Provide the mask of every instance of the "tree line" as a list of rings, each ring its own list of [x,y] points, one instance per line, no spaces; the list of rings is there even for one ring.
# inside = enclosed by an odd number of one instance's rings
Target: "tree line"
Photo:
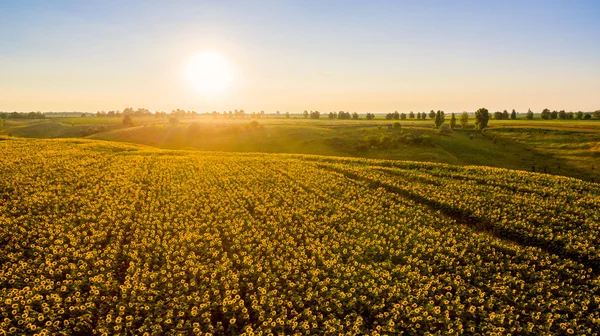
[[[44,119],[47,117],[41,112],[9,112],[0,112],[0,119]]]

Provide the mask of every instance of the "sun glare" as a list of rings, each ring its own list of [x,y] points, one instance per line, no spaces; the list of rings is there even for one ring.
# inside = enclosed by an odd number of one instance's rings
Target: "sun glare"
[[[224,91],[230,87],[233,81],[234,72],[231,64],[223,55],[217,52],[203,52],[190,57],[184,70],[184,76],[193,89],[200,93],[210,95],[219,93]]]

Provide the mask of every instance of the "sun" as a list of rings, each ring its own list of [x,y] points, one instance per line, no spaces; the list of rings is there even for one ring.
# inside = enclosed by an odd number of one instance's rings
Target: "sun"
[[[208,51],[195,54],[188,60],[183,73],[184,77],[194,90],[203,94],[212,95],[226,91],[232,85],[234,74],[233,68],[230,62],[220,53],[212,51]]]

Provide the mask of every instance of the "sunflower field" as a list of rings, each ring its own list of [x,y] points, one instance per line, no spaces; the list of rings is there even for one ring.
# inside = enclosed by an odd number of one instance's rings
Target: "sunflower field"
[[[579,334],[600,334],[600,185],[570,178],[485,167],[460,167],[440,164],[295,155],[173,151],[117,143],[83,140],[0,139],[0,335],[328,335]]]

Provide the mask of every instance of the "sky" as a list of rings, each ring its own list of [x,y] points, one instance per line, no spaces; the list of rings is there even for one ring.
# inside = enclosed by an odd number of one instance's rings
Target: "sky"
[[[373,112],[377,113],[439,110],[452,111],[473,111],[481,107],[495,110],[540,111],[544,108],[572,111],[600,110],[600,1],[571,0],[469,1],[306,1],[252,1],[52,0],[0,0],[0,111],[78,111],[121,110],[128,106],[168,112],[177,108],[201,112],[232,110],[299,113],[304,110]],[[197,92],[183,76],[186,63],[196,54],[208,50],[224,55],[235,71],[230,89],[210,95]]]

